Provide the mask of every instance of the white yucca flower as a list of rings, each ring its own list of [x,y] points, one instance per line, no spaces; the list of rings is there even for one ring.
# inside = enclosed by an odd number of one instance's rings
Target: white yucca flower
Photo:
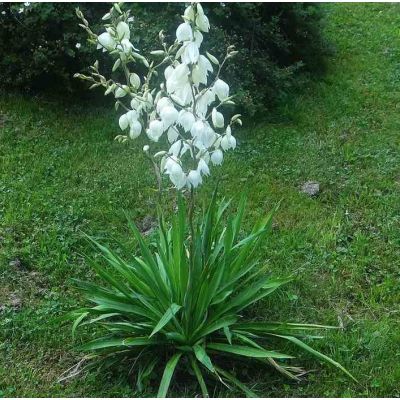
[[[129,136],[132,140],[133,139],[137,138],[140,134],[142,130],[142,126],[140,122],[138,120],[134,120],[130,123],[130,127]]]
[[[160,116],[162,121],[165,127],[168,127],[175,123],[178,118],[179,114],[179,112],[172,106],[168,106],[161,109]]]
[[[183,127],[184,131],[187,132],[191,131],[192,127],[195,122],[195,119],[194,114],[188,111],[182,110],[181,111],[179,114],[178,121],[179,125]]]
[[[183,141],[179,140],[172,145],[171,146],[168,152],[170,154],[177,158],[177,156],[178,158],[182,147],[182,142]]]
[[[206,162],[202,157],[199,161],[197,169],[198,172],[204,175],[209,175],[210,173],[209,167],[208,166]]]
[[[193,38],[193,34],[192,29],[190,24],[185,22],[178,26],[176,33],[176,36],[179,43],[186,41],[191,41]]]
[[[127,23],[123,21],[119,22],[116,29],[118,37],[121,40],[125,39],[129,40],[130,38],[130,31],[129,27]]]
[[[181,58],[183,63],[186,64],[194,64],[198,61],[200,53],[199,54],[199,49],[195,42],[191,41],[185,44],[185,48],[182,54]]]
[[[204,32],[208,32],[210,28],[209,20],[208,19],[205,15],[202,7],[200,3],[197,3],[197,8],[196,25],[200,30]]]
[[[154,120],[149,123],[149,127],[147,131],[147,134],[150,139],[155,142],[158,142],[159,138],[160,138],[164,131],[164,125],[162,121],[158,120]]]
[[[98,43],[97,49],[103,48],[103,51],[112,50],[114,50],[116,46],[116,43],[112,36],[107,32],[105,32],[103,33],[97,37]]]
[[[218,79],[215,83],[213,87],[213,90],[216,95],[219,99],[221,101],[225,100],[228,96],[229,98],[229,87],[227,83],[220,79]]]
[[[223,153],[220,149],[216,149],[216,150],[212,152],[211,157],[211,162],[215,165],[221,165],[223,160]]]
[[[176,141],[179,136],[179,133],[176,127],[170,127],[167,132],[167,138],[169,143],[172,143]]]
[[[224,126],[224,118],[222,113],[218,112],[216,108],[213,108],[212,113],[212,121],[215,128],[223,128]]]
[[[197,170],[191,170],[188,174],[187,180],[189,185],[193,187],[193,188],[197,188],[202,182],[202,178],[200,172]]]

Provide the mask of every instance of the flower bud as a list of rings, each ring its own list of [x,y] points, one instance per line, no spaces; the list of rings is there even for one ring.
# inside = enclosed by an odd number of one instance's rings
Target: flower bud
[[[141,83],[140,78],[136,73],[131,73],[129,78],[130,84],[131,84],[133,88],[137,89],[139,88]]]
[[[218,65],[219,65],[219,62],[217,58],[212,55],[208,52],[206,50],[206,54],[210,61],[215,64]]]

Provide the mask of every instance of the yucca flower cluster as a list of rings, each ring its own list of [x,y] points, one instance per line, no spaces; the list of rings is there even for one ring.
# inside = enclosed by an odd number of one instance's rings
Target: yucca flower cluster
[[[159,176],[166,174],[177,189],[196,188],[203,182],[203,178],[210,174],[210,165],[219,165],[223,162],[224,152],[236,148],[236,140],[232,133],[232,125],[242,123],[239,114],[233,116],[227,124],[222,111],[224,106],[233,103],[229,85],[220,78],[222,68],[226,61],[237,53],[232,46],[228,47],[226,55],[222,62],[207,52],[201,55],[202,35],[210,30],[209,21],[200,3],[194,3],[187,7],[182,17],[183,21],[177,28],[175,42],[169,46],[165,43],[164,33],[160,32],[159,37],[162,49],[150,52],[151,62],[140,53],[131,40],[132,32],[130,26],[134,20],[128,11],[121,11],[121,3],[117,3],[102,19],[106,22],[105,31],[99,35],[93,33],[81,12],[76,12],[84,24],[80,24],[89,34],[89,41],[96,44],[97,48],[117,58],[112,71],[122,70],[125,78],[124,84],[111,79],[107,79],[99,73],[97,61],[91,68],[91,76],[79,74],[77,76],[93,83],[92,87],[103,86],[106,94],[115,95],[117,109],[123,108],[124,112],[119,118],[119,125],[124,134],[118,135],[116,139],[123,142],[145,134],[150,141],[143,149],[153,162]],[[130,67],[138,63],[143,64],[148,73],[141,77],[136,73],[131,71]],[[152,142],[158,142],[157,151],[152,154]],[[160,145],[166,147],[159,152]]]

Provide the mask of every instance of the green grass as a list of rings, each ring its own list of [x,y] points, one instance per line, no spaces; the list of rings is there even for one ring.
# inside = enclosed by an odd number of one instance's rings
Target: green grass
[[[343,325],[344,329],[319,342],[318,348],[341,363],[359,379],[359,384],[352,383],[340,372],[307,356],[299,363],[311,371],[300,384],[288,381],[270,369],[241,371],[262,396],[369,396],[400,396],[400,269],[400,101],[400,9],[398,4],[326,4],[328,36],[337,47],[326,77],[280,111],[280,122],[251,125],[249,120],[238,136],[239,146],[202,190],[202,197],[207,198],[217,179],[221,179],[221,190],[228,198],[244,191],[249,197],[248,227],[283,197],[272,235],[262,249],[275,276],[283,276],[290,272],[296,272],[299,278],[272,301],[264,302],[252,311],[255,315],[278,319]],[[155,182],[141,150],[142,141],[124,146],[112,141],[118,131],[117,120],[112,110],[81,105],[61,105],[53,101],[3,93],[0,105],[0,308],[0,396],[134,396],[132,380],[120,371],[99,374],[95,372],[62,384],[56,382],[59,375],[80,359],[73,349],[70,326],[51,323],[51,319],[82,303],[79,294],[72,290],[71,277],[92,279],[93,273],[82,258],[81,253],[95,254],[82,237],[82,231],[106,242],[114,237],[125,242],[129,240],[128,229],[122,210],[128,210],[137,221],[154,214]],[[321,183],[321,194],[315,199],[299,193],[299,186],[309,179]],[[176,395],[191,395],[195,389],[177,380],[174,389]],[[233,396],[239,393],[217,387],[214,396]],[[20,309],[12,309],[11,304],[14,297],[21,300]]]

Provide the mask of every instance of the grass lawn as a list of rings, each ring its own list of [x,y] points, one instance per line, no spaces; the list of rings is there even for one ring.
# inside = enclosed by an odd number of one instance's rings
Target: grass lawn
[[[315,396],[400,396],[400,56],[400,4],[327,4],[327,34],[337,48],[325,77],[280,111],[275,123],[246,124],[238,136],[239,147],[213,175],[202,190],[202,197],[207,198],[217,179],[222,180],[221,194],[231,198],[244,190],[249,196],[248,226],[283,198],[272,234],[262,249],[274,275],[297,274],[298,279],[268,301],[259,304],[252,312],[265,318],[341,325],[344,329],[329,335],[315,346],[340,362],[358,378],[359,384],[351,382],[339,371],[300,352],[303,357],[293,361],[311,371],[301,383],[292,383],[270,369],[243,371],[254,390],[266,397]],[[110,243],[112,237],[126,242],[130,240],[123,210],[129,211],[137,222],[154,215],[155,181],[141,150],[142,140],[124,146],[112,141],[119,130],[114,110],[54,102],[2,93],[0,104],[0,396],[134,396],[132,381],[125,374],[112,371],[106,374],[93,372],[80,379],[57,384],[58,376],[80,359],[74,351],[70,325],[60,326],[51,320],[83,302],[73,289],[70,277],[93,279],[93,274],[80,254],[95,254],[82,237],[82,231]],[[300,192],[299,187],[308,180],[319,181],[321,194],[314,199]],[[174,395],[191,395],[195,387],[185,388],[176,381]],[[233,396],[238,394],[217,386],[214,396]]]

